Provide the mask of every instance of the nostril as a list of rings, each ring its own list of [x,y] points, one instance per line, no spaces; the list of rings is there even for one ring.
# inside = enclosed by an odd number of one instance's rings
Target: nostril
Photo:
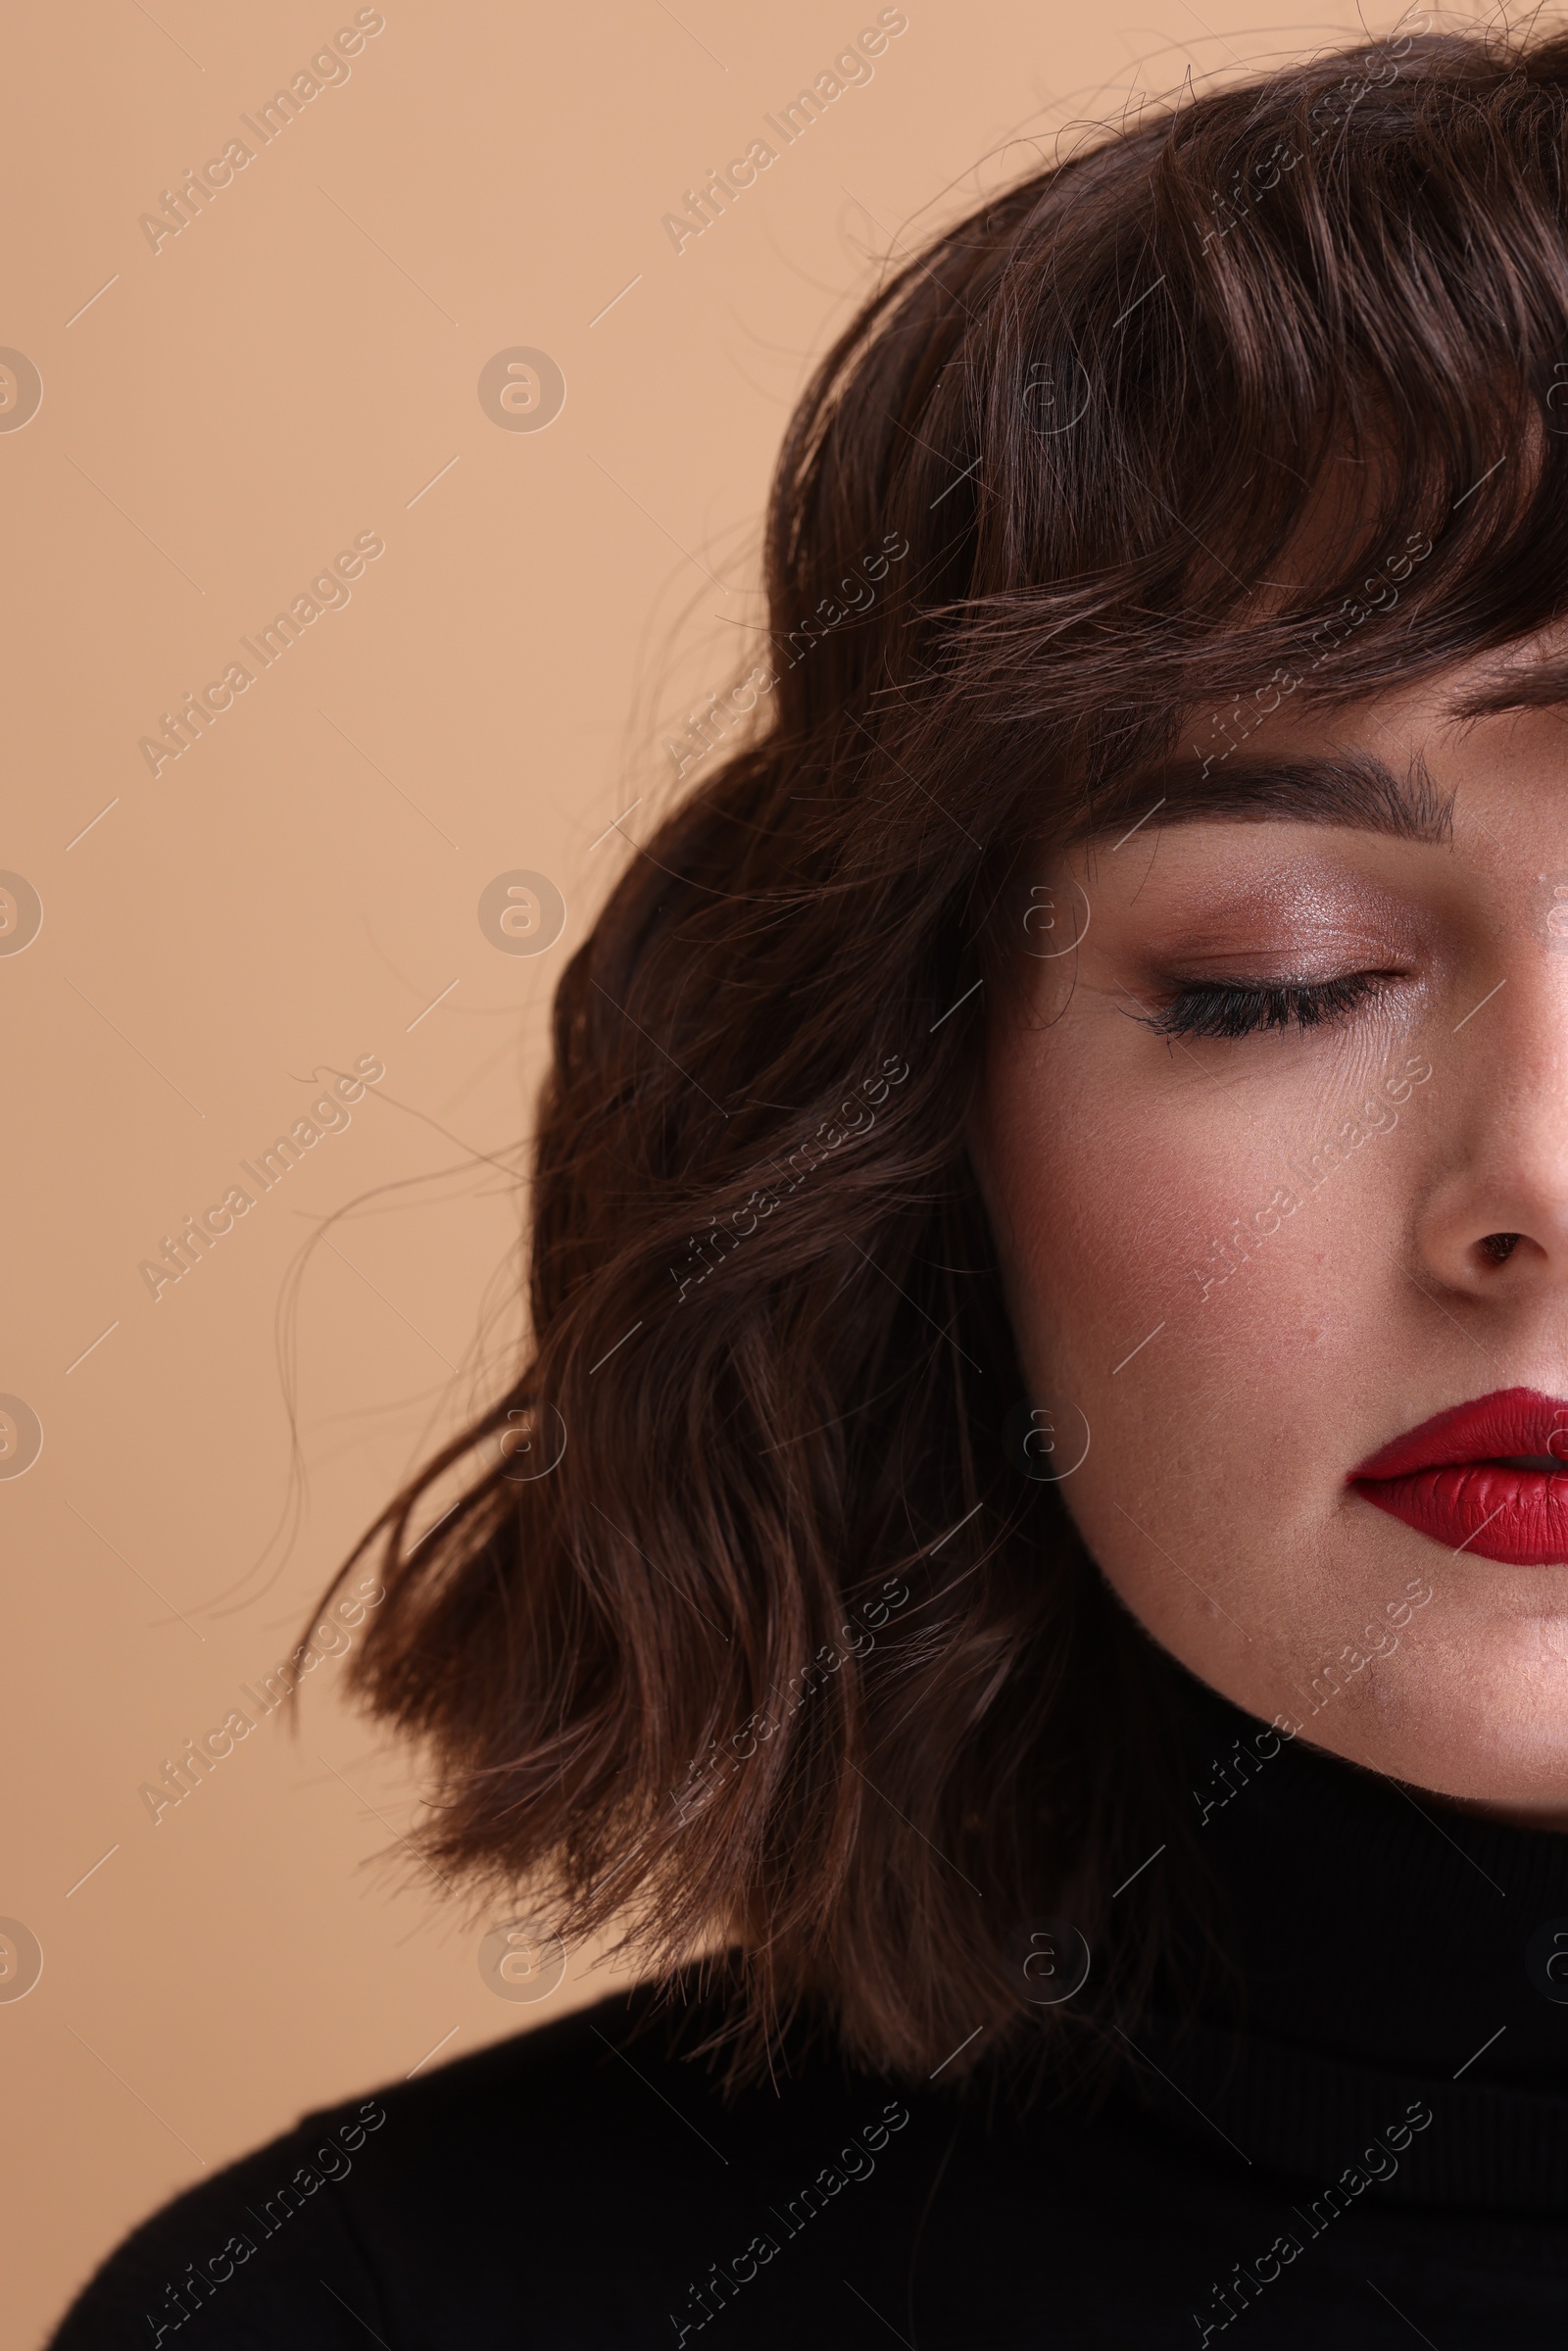
[[[1512,1254],[1521,1237],[1518,1233],[1494,1233],[1484,1238],[1478,1246],[1492,1260],[1499,1264],[1505,1262]]]

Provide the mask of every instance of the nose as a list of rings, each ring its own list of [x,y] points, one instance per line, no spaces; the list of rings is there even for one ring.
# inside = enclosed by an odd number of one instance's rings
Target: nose
[[[1450,1290],[1473,1298],[1518,1296],[1523,1288],[1568,1286],[1568,961],[1544,974],[1516,969],[1495,1002],[1499,1016],[1479,1035],[1463,1024],[1434,1060],[1435,1075],[1429,1098],[1446,1164],[1422,1206],[1418,1234],[1419,1253],[1426,1269]]]

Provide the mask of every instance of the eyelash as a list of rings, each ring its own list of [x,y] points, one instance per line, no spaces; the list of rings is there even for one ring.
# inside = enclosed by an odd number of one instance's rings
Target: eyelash
[[[1365,971],[1319,983],[1252,983],[1234,981],[1188,983],[1161,1013],[1149,1019],[1148,1025],[1166,1038],[1186,1037],[1235,1039],[1271,1029],[1308,1028],[1345,1021],[1376,992],[1384,975]]]

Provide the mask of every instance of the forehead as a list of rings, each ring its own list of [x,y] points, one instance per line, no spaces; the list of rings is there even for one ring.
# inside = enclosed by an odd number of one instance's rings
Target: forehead
[[[1522,788],[1531,770],[1568,771],[1568,623],[1358,700],[1301,691],[1294,672],[1277,669],[1262,687],[1186,711],[1166,756],[1122,777],[1092,830],[1097,842],[1113,841],[1130,827],[1160,829],[1190,821],[1261,820],[1336,825],[1424,844],[1447,843],[1466,781],[1476,782],[1502,762]]]
[[[1432,669],[1403,686],[1385,687],[1376,696],[1342,702],[1336,707],[1341,727],[1351,717],[1360,731],[1400,728],[1436,739],[1456,735],[1487,719],[1514,716],[1535,710],[1568,710],[1568,622],[1556,623],[1500,648],[1492,648],[1445,668]]]

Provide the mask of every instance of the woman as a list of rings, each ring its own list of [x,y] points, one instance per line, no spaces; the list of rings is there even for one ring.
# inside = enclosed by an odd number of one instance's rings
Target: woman
[[[55,2337],[60,2351],[131,2343],[549,2347],[652,2344],[1159,2345],[1244,2332],[1253,2346],[1556,2344],[1568,2300],[1568,41],[1480,42],[1410,31],[1148,117],[984,205],[883,288],[821,367],[785,443],[770,514],[770,643],[687,741],[683,803],[639,853],[562,984],[537,1151],[530,1365],[372,1531],[388,1592],[356,1667],[372,1708],[423,1740],[442,1777],[427,1850],[533,1920],[493,1963],[529,1968],[527,1935],[628,1932],[647,1986],[308,2124],[168,2208],[113,2257]]]

